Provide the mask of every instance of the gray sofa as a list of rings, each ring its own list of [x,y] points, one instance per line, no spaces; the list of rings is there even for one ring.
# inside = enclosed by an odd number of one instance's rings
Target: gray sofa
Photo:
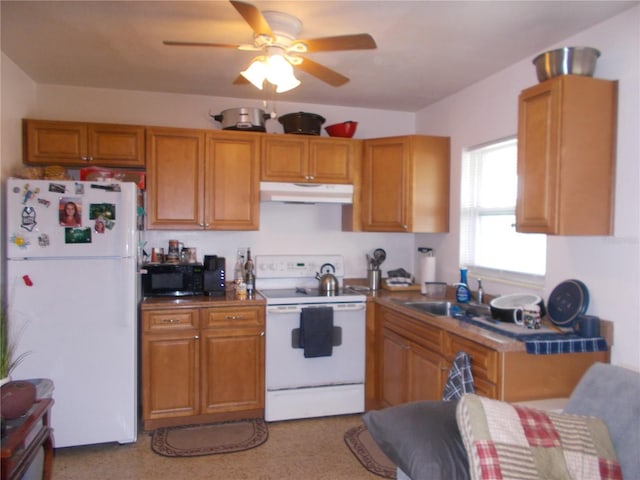
[[[456,418],[457,401],[413,402],[377,411],[367,412],[362,418],[375,441],[385,453],[398,467],[398,480],[463,480],[471,477],[467,453]],[[596,362],[584,375],[564,405],[562,413],[600,418],[606,424],[624,479],[640,479],[640,373],[618,366]]]

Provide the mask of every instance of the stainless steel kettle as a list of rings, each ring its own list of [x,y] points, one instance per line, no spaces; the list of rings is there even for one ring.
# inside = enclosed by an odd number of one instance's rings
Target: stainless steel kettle
[[[320,281],[319,285],[320,295],[328,295],[337,293],[339,288],[339,283],[337,278],[332,272],[328,272],[322,273],[317,272],[315,278]],[[330,263],[326,263],[321,266],[320,271],[321,272],[327,267],[331,268],[334,273],[336,268]]]

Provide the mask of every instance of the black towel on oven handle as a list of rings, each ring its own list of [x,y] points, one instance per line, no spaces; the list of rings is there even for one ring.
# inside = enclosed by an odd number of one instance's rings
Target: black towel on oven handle
[[[327,356],[331,356],[333,347],[333,308],[329,307],[310,307],[306,308],[302,308],[300,318],[300,346],[304,348],[304,357],[307,358]]]

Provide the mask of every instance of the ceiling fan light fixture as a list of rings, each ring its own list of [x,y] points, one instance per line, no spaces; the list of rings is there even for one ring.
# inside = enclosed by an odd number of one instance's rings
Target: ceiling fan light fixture
[[[277,86],[276,92],[281,93],[292,89],[300,85],[300,81],[294,76],[292,65],[281,55],[275,54],[268,57],[266,64],[266,80]]]
[[[261,90],[263,89],[263,83],[267,76],[267,66],[264,60],[264,57],[257,57],[251,64],[248,68],[240,73],[244,77],[250,82],[257,88]]]

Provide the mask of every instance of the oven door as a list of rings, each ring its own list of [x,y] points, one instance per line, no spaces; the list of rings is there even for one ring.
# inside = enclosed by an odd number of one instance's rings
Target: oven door
[[[309,387],[356,384],[363,384],[365,377],[365,322],[366,316],[364,303],[346,303],[342,304],[326,304],[287,306],[267,306],[266,325],[266,387],[267,391]],[[334,326],[341,328],[341,344],[333,347],[331,356],[305,358],[303,348],[297,347],[295,339],[300,325],[301,308],[315,307],[332,307]]]

